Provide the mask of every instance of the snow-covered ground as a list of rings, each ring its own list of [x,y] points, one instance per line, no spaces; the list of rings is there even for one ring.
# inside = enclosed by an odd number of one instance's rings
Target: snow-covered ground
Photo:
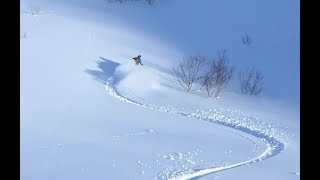
[[[300,179],[299,54],[298,20],[299,7],[296,1],[283,1],[274,8],[275,1],[260,4],[254,1],[215,1],[205,0],[201,3],[195,0],[185,1],[176,0],[156,2],[152,7],[142,2],[110,3],[106,1],[73,0],[65,1],[33,0],[21,0],[20,49],[21,125],[21,179],[77,179],[260,179]],[[195,90],[189,93],[182,90],[171,71],[173,65],[186,55],[197,53],[213,56],[219,48],[226,48],[230,53],[231,62],[237,67],[244,67],[254,65],[263,69],[266,77],[266,91],[261,97],[250,97],[239,94],[234,83],[222,93],[219,99],[206,98],[201,92]],[[241,43],[241,35],[246,31],[251,31],[255,41],[252,46],[244,47]],[[143,67],[133,65],[130,59],[138,54],[142,55]],[[252,14],[262,20],[257,23]],[[249,8],[244,10],[251,13],[240,13],[243,8]],[[195,28],[208,25],[208,29]],[[199,21],[203,17],[211,20]],[[292,13],[298,18],[292,20]],[[241,18],[249,21],[240,22]],[[192,10],[198,15],[190,14]],[[234,16],[228,15],[229,10]],[[215,13],[222,15],[217,18]]]

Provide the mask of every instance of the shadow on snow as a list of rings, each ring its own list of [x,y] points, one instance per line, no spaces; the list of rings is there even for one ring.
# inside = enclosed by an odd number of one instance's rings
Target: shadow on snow
[[[85,72],[91,75],[96,80],[101,83],[105,84],[108,78],[112,76],[116,69],[120,64],[111,60],[101,57],[98,58],[102,59],[97,62],[99,70],[96,70],[86,69]]]

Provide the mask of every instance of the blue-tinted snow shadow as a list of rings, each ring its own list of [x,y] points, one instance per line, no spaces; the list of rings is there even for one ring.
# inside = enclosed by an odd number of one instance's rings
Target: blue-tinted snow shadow
[[[109,77],[111,77],[114,73],[116,69],[120,64],[111,60],[102,57],[98,57],[101,59],[98,61],[97,62],[99,70],[96,70],[86,69],[85,72],[91,75],[96,80],[101,83],[105,84],[105,83]]]

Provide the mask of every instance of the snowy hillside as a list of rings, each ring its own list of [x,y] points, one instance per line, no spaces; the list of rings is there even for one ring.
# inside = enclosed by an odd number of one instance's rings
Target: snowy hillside
[[[52,1],[48,0],[21,0],[20,29],[21,36],[20,45],[20,87],[21,179],[67,179],[199,179],[300,179],[300,146],[299,75],[299,2],[285,1],[258,2],[248,0],[240,2],[235,0],[223,1],[172,0],[156,1],[152,7],[142,1],[119,3],[100,0],[93,1],[85,0]],[[237,69],[253,65],[262,69],[266,77],[266,90],[261,96],[255,97],[241,95],[237,89],[237,82],[233,82],[221,95],[219,99],[208,98],[199,91],[186,92],[180,86],[172,72],[172,66],[179,62],[184,55],[199,54],[213,58],[220,49],[227,49],[232,63]],[[248,32],[253,38],[253,44],[246,47],[241,44],[241,36]],[[138,54],[142,55],[143,66],[135,66],[131,59]]]

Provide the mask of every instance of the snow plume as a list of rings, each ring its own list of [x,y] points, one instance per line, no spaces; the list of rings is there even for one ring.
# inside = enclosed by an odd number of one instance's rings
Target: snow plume
[[[159,78],[155,71],[147,66],[139,66],[141,65],[136,66],[133,62],[129,63],[123,64],[117,67],[112,78],[113,83],[116,88],[116,89],[123,90],[128,90],[133,91],[139,93],[144,93],[151,90],[156,90],[160,88],[160,83]]]

